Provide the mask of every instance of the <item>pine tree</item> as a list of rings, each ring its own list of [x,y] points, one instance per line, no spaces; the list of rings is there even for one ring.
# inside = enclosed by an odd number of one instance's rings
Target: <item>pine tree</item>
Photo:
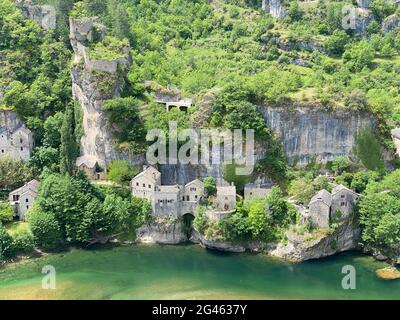
[[[62,173],[72,175],[74,174],[74,167],[76,158],[78,154],[78,148],[75,137],[75,116],[73,104],[69,104],[66,109],[64,120],[62,124],[61,131],[61,140],[60,155],[61,159],[60,164],[60,169]]]

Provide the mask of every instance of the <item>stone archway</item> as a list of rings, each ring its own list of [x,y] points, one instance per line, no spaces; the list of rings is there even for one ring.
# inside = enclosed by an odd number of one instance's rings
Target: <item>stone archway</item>
[[[188,238],[186,239],[190,239],[193,231],[193,221],[195,218],[194,214],[190,213],[185,213],[187,214],[182,215],[181,219],[182,223],[182,230],[185,235]]]

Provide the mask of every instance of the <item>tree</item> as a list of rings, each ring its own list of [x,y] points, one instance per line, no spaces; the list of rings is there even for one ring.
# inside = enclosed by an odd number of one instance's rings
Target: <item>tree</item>
[[[381,148],[380,144],[371,130],[367,128],[358,131],[355,137],[355,143],[353,149],[354,154],[358,157],[366,168],[370,170],[383,172],[385,165],[384,160],[382,155]]]
[[[288,15],[292,21],[297,21],[301,19],[303,14],[302,10],[300,8],[298,1],[292,1],[290,4],[288,12]]]
[[[289,209],[288,204],[283,197],[281,190],[277,187],[273,187],[271,191],[267,194],[266,199],[266,204],[268,211],[272,217],[272,223],[279,226],[283,226],[287,224],[291,217],[287,215]]]
[[[231,184],[233,183],[239,191],[243,191],[245,184],[246,184],[250,181],[250,177],[245,175],[238,175],[236,174],[236,170],[239,166],[235,164],[228,164],[224,166],[223,175],[224,180]]]
[[[14,253],[17,254],[29,253],[33,251],[34,245],[34,239],[33,235],[31,231],[26,229],[17,229],[17,230],[13,232],[12,237],[13,242],[12,243],[12,248]]]
[[[6,203],[1,203],[0,201],[0,224],[3,223],[12,221],[15,213],[14,212],[14,207],[11,206]]]
[[[26,181],[32,180],[32,172],[25,162],[21,161],[17,161],[12,158],[7,156],[2,156],[4,157],[0,157],[0,188],[3,189],[11,190],[18,187],[22,186]]]
[[[209,176],[209,177],[204,178],[204,182],[203,180],[205,192],[208,195],[213,195],[215,194],[217,190],[216,186],[216,182],[214,177]]]
[[[370,182],[367,187],[359,203],[360,223],[362,227],[362,243],[366,249],[375,253],[381,253],[388,256],[395,264],[400,255],[399,239],[400,231],[400,170],[397,170],[386,176],[381,182]]]
[[[55,249],[62,245],[65,240],[64,235],[58,222],[55,217],[52,213],[43,211],[38,205],[34,204],[34,205],[30,210],[28,216],[28,220],[34,237],[34,241],[37,246],[42,247],[46,249]]]
[[[348,157],[344,156],[338,156],[332,161],[332,165],[331,165],[333,172],[334,170],[335,175],[339,175],[346,171],[348,171],[351,167],[351,163]]]
[[[46,167],[51,170],[53,171],[57,171],[59,167],[59,161],[60,159],[59,152],[57,149],[50,147],[40,147],[35,149],[33,154],[29,162],[32,167],[34,168],[37,173],[39,173]]]
[[[325,49],[332,54],[339,55],[341,55],[343,52],[346,44],[348,44],[350,38],[345,31],[341,30],[335,30],[331,36],[329,36],[325,42]]]
[[[295,180],[290,184],[289,189],[289,195],[294,197],[299,203],[306,204],[310,201],[315,192],[312,182],[302,178]]]
[[[319,191],[324,189],[330,191],[331,187],[329,181],[329,179],[325,176],[319,176],[315,178],[313,182],[313,186],[315,191]]]
[[[78,148],[76,144],[75,129],[75,122],[74,109],[72,104],[68,104],[64,118],[62,123],[61,132],[60,163],[60,169],[62,173],[67,173],[71,175],[74,173],[75,163],[76,158],[78,154]]]
[[[375,53],[370,43],[366,39],[348,46],[343,54],[343,58],[344,62],[348,64],[351,70],[359,72],[365,67],[369,67],[372,62],[374,58]]]
[[[8,233],[5,227],[0,223],[0,261],[3,261],[11,257],[13,253],[12,250],[12,239],[10,235]]]
[[[247,218],[249,229],[252,235],[253,239],[258,239],[264,234],[267,229],[267,214],[266,212],[265,201],[260,199],[253,199],[247,204],[248,208],[248,218]]]
[[[369,8],[372,12],[375,18],[378,22],[382,22],[387,16],[394,14],[396,10],[396,6],[394,3],[383,0],[374,0],[369,4]]]
[[[122,160],[116,160],[111,163],[107,174],[107,178],[112,181],[118,183],[124,184],[129,183],[132,178],[137,174],[137,170],[133,167],[126,161]]]
[[[44,123],[44,134],[43,143],[46,147],[50,147],[56,149],[60,148],[61,140],[61,136],[60,129],[62,128],[64,117],[63,113],[59,112],[54,115],[47,118]]]
[[[381,175],[377,172],[373,171],[359,171],[361,172],[356,172],[353,176],[353,178],[350,185],[351,189],[352,189],[358,193],[362,193],[370,182],[375,182],[379,180]]]

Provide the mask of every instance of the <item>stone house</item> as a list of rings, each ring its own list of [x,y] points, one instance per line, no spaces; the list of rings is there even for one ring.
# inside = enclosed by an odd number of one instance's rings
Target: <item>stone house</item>
[[[22,126],[12,131],[5,127],[0,127],[0,156],[9,156],[13,158],[13,159],[26,161],[30,159],[33,147],[33,137],[32,133],[29,129],[24,126]]]
[[[182,187],[178,185],[173,185],[169,186],[156,186],[150,201],[152,205],[153,213],[156,216],[171,216],[176,218],[181,215],[181,207]]]
[[[139,198],[147,199],[151,204],[154,216],[171,216],[175,218],[187,214],[187,213],[194,214],[196,209],[200,205],[200,201],[204,196],[204,186],[203,182],[197,179],[190,182],[185,185],[161,185],[161,173],[153,167],[149,166],[144,168],[144,170],[131,180],[131,187],[132,195]]]
[[[203,182],[198,179],[196,179],[186,184],[184,190],[184,194],[182,200],[185,201],[195,201],[195,202],[199,201],[203,197],[205,193],[204,190],[204,186]]]
[[[353,214],[355,206],[360,198],[360,195],[353,191],[347,188],[342,185],[337,185],[332,191],[331,219],[342,220],[347,218]]]
[[[245,185],[244,190],[244,197],[245,201],[249,200],[253,198],[265,198],[266,196],[271,190],[270,186],[252,183],[250,183]]]
[[[140,198],[144,198],[151,201],[154,192],[156,187],[161,185],[161,173],[153,167],[149,166],[143,168],[145,169],[131,180],[131,186],[132,196]]]
[[[100,167],[97,160],[93,157],[89,156],[85,155],[87,156],[82,156],[77,159],[76,162],[76,166],[78,170],[83,171],[90,180],[103,180],[106,178],[106,174],[105,170]]]
[[[196,179],[184,185],[161,185],[161,173],[153,167],[149,166],[144,168],[144,170],[131,180],[131,191],[133,196],[146,199],[150,202],[154,216],[168,216],[176,218],[189,214],[195,215],[197,209],[200,205],[201,201],[205,195],[204,184],[201,180]],[[233,185],[226,187],[217,187],[217,194],[216,201],[217,209],[216,211],[218,215],[223,214],[236,209],[236,189]]]
[[[334,222],[339,222],[345,220],[353,214],[355,206],[359,199],[360,195],[342,185],[338,185],[333,189],[331,193],[326,190],[319,191],[311,200],[308,206],[308,210],[306,216],[317,228],[328,228]]]
[[[39,183],[37,180],[32,180],[21,187],[13,191],[9,195],[9,201],[11,205],[15,207],[15,212],[19,219],[22,221],[26,220],[26,214],[33,204],[37,196]]]
[[[217,186],[217,190],[216,201],[217,210],[224,211],[231,211],[236,209],[236,188],[233,184],[232,186]]]
[[[330,213],[332,202],[332,195],[326,190],[321,190],[312,198],[309,204],[309,216],[311,221],[313,225],[319,228],[329,228],[330,220]]]

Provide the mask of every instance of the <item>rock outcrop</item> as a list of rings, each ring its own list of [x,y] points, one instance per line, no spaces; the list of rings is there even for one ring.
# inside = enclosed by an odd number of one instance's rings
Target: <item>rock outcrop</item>
[[[281,0],[263,0],[262,3],[262,9],[267,12],[270,13],[273,18],[281,18],[286,16],[286,14],[285,9]]]
[[[361,36],[366,36],[366,34],[367,28],[370,22],[372,22],[373,18],[373,14],[368,9],[364,8],[355,8],[355,20],[354,33]]]
[[[118,58],[110,60],[95,60],[90,57],[89,45],[94,42],[101,41],[106,33],[105,27],[98,23],[97,18],[84,18],[76,19],[70,18],[70,36],[71,44],[75,54],[73,65],[71,70],[73,97],[81,105],[83,112],[83,126],[84,132],[81,142],[81,155],[95,159],[104,169],[112,160],[129,157],[117,151],[113,143],[113,131],[108,124],[106,116],[102,110],[102,107],[105,100],[111,99],[119,96],[124,84],[124,75],[131,65],[130,48],[126,46],[122,49]]]
[[[17,114],[15,112],[6,110],[0,110],[0,127],[4,127],[5,128],[9,131],[15,131],[19,128],[24,126],[24,124]]]
[[[288,241],[287,245],[280,244],[274,249],[268,252],[270,255],[294,262],[298,262],[330,256],[340,252],[357,249],[358,247],[360,235],[360,230],[358,222],[354,218],[340,224],[332,233],[318,233],[304,235],[288,234]]]
[[[394,14],[385,19],[382,24],[382,31],[384,34],[388,33],[397,28],[400,28],[400,18],[398,15]]]
[[[268,126],[275,131],[278,137],[282,142],[287,156],[291,163],[306,164],[314,158],[319,162],[325,163],[334,159],[338,156],[343,156],[351,154],[354,143],[354,139],[357,132],[360,128],[373,128],[375,124],[374,119],[368,114],[361,112],[354,112],[346,110],[336,111],[331,112],[316,106],[296,105],[292,107],[261,107],[260,110],[262,112]]]
[[[136,242],[142,243],[155,244],[177,244],[185,242],[188,240],[183,229],[181,220],[160,220],[154,222],[145,224],[136,231]]]
[[[22,11],[24,18],[29,19],[35,21],[44,29],[56,29],[56,12],[54,7],[49,5],[45,5],[39,6],[40,5],[35,5],[29,0],[16,0],[16,4]]]

